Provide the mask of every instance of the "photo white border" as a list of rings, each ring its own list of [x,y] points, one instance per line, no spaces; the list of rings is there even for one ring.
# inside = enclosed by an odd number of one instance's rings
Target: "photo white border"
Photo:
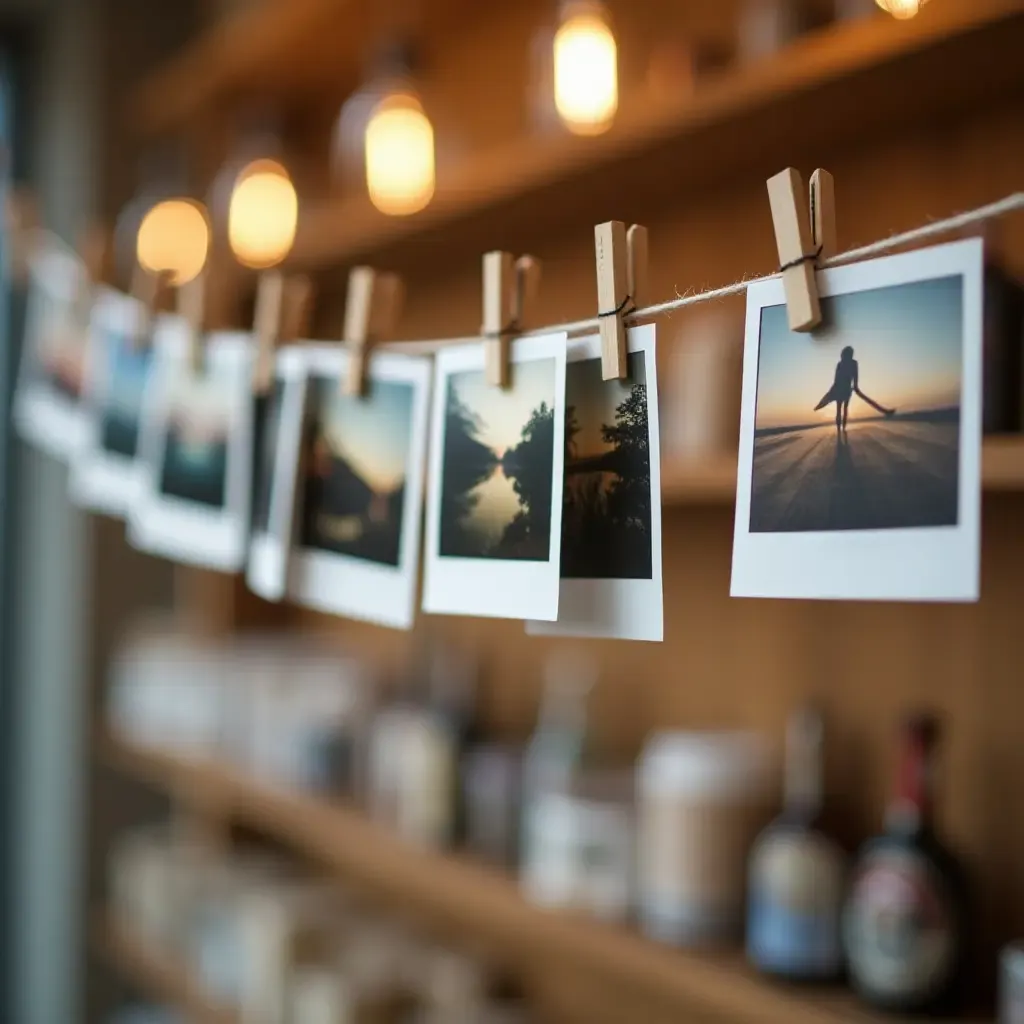
[[[484,342],[439,350],[436,358],[428,483],[427,532],[423,608],[427,613],[551,621],[558,619],[562,500],[564,463],[565,376],[567,335],[564,331],[538,337],[514,340],[510,346],[513,388],[515,384],[515,364],[550,359],[555,359],[555,391],[551,537],[547,562],[481,558],[462,558],[440,555],[440,515],[445,417],[449,378],[454,374],[484,370],[485,353]]]
[[[198,503],[165,495],[160,490],[160,480],[167,438],[170,388],[180,374],[193,372],[187,367],[188,327],[179,317],[168,317],[159,322],[154,340],[157,361],[152,374],[150,397],[144,416],[139,448],[143,469],[139,498],[129,513],[129,542],[142,550],[189,564],[230,572],[241,569],[247,558],[251,496],[253,396],[251,386],[251,336],[243,332],[214,332],[201,339],[208,365],[227,370],[223,377],[232,384],[228,395],[230,431],[227,449],[225,503],[221,509],[208,508]]]
[[[156,357],[154,352],[140,407],[139,437],[134,458],[110,451],[102,447],[102,429],[106,403],[111,383],[110,366],[112,335],[130,342],[138,330],[144,311],[141,303],[131,296],[109,288],[102,288],[98,292],[91,312],[88,348],[88,370],[89,388],[83,404],[83,425],[81,450],[71,466],[68,489],[75,503],[90,510],[116,516],[125,516],[138,498],[143,481],[143,467],[140,452],[146,388],[152,378]],[[148,337],[141,343],[150,344]]]
[[[983,251],[981,239],[970,239],[820,272],[817,276],[821,296],[835,296],[953,276],[963,277],[962,371],[960,416],[958,526],[941,527],[772,533],[751,533],[749,529],[761,316],[762,308],[785,303],[781,277],[748,288],[743,375],[743,387],[731,591],[733,597],[915,601],[975,601],[979,598],[982,405]],[[814,334],[807,334],[807,344],[814,344]]]
[[[389,352],[374,352],[368,361],[367,374],[372,386],[373,381],[411,384],[413,391],[410,446],[398,565],[391,566],[356,557],[302,546],[300,536],[287,562],[287,597],[311,608],[398,629],[412,629],[416,609],[431,380],[433,370],[430,359]],[[350,355],[336,345],[322,344],[285,349],[279,357],[289,375],[295,362],[304,376],[334,377],[340,386],[349,369]],[[292,454],[279,455],[279,472],[283,478],[290,470],[294,484],[304,488],[304,481],[294,481],[299,458],[297,443]],[[275,490],[285,490],[288,482],[275,476]],[[314,401],[312,382],[307,383],[307,401]],[[282,436],[297,437],[293,430],[282,425]],[[297,426],[301,434],[301,417]]]
[[[629,353],[642,353],[644,359],[649,433],[651,516],[652,574],[651,579],[561,579],[557,622],[528,621],[525,628],[528,635],[618,639],[661,642],[664,637],[660,431],[656,360],[656,327],[652,323],[627,330],[627,348]],[[568,363],[601,358],[601,342],[599,334],[569,342],[567,357]]]
[[[55,235],[46,232],[41,234],[37,249],[30,257],[28,291],[23,349],[21,355],[13,412],[16,429],[25,441],[58,459],[69,460],[80,450],[84,440],[86,414],[82,404],[88,391],[88,333],[83,324],[82,338],[84,367],[82,393],[77,400],[52,387],[44,377],[40,346],[40,331],[48,319],[47,303],[55,300],[73,306],[86,271],[79,257]]]
[[[308,389],[308,381],[301,359],[291,357],[296,350],[290,349],[276,359],[275,381],[284,383],[275,439],[264,436],[264,443],[276,442],[270,486],[268,528],[264,530],[253,529],[250,545],[247,573],[247,584],[254,593],[268,601],[281,601],[287,592],[289,558],[294,557],[297,502],[298,472]],[[254,475],[264,452],[254,452]],[[255,491],[253,500],[260,501],[260,495]]]

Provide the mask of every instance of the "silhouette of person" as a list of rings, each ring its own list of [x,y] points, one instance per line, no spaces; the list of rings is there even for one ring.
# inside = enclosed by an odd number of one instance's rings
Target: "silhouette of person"
[[[816,412],[832,402],[836,402],[836,430],[846,430],[850,400],[853,392],[878,411],[888,417],[895,415],[896,409],[884,407],[862,392],[859,387],[859,365],[854,358],[854,349],[849,345],[842,349],[840,361],[837,363],[833,385],[814,408]]]

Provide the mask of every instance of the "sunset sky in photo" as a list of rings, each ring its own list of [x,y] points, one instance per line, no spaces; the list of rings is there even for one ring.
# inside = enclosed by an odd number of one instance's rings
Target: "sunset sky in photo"
[[[835,404],[830,404],[815,413],[814,407],[832,386],[842,347],[852,345],[859,367],[860,389],[877,402],[904,412],[960,405],[962,359],[962,278],[958,276],[858,292],[821,300],[826,326],[812,333],[790,332],[784,304],[762,309],[759,360],[756,429],[835,422]],[[850,422],[878,414],[854,394],[849,407]]]
[[[550,358],[512,364],[511,369],[511,387],[502,389],[486,382],[482,370],[452,374],[449,385],[463,404],[480,419],[478,441],[490,447],[500,459],[506,450],[520,443],[522,429],[528,421],[532,412],[544,401],[550,410],[555,404],[556,361]]]
[[[347,396],[342,393],[337,378],[318,378],[316,382],[322,426],[328,444],[337,455],[346,460],[368,485],[378,493],[389,493],[404,482],[409,454],[413,399],[413,385],[402,382],[369,381],[366,396]]]
[[[614,424],[616,407],[629,397],[633,384],[646,384],[644,357],[643,353],[631,353],[628,358],[629,377],[624,380],[603,381],[600,358],[569,362],[567,366],[566,404],[575,406],[577,423],[581,429],[575,438],[576,458],[599,454],[611,447],[601,437],[601,426]]]

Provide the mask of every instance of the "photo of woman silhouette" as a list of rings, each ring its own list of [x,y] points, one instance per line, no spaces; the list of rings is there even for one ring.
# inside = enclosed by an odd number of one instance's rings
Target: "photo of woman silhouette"
[[[896,412],[896,408],[887,408],[876,402],[861,391],[859,387],[859,367],[854,355],[853,346],[847,346],[842,349],[840,361],[836,365],[834,382],[831,388],[814,407],[814,411],[819,411],[832,402],[836,403],[836,429],[847,429],[850,398],[852,394],[856,394],[875,409],[887,417],[893,417]]]
[[[959,427],[962,379],[962,278],[945,277],[822,298],[823,325],[810,335],[790,331],[784,304],[768,306],[761,310],[750,515],[752,532],[888,529],[956,524],[958,511]],[[830,389],[814,405],[822,380],[832,376]],[[861,389],[862,378],[877,398]]]

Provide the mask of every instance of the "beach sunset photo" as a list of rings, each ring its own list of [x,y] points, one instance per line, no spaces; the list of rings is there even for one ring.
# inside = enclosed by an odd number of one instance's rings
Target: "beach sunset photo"
[[[762,309],[758,355],[757,394],[749,526],[752,533],[889,529],[956,525],[958,514],[961,383],[963,356],[963,277],[952,276],[822,298],[823,326],[811,334],[790,332],[783,304]]]
[[[411,446],[414,388],[412,383],[372,380],[365,397],[343,395],[337,376],[319,376],[309,379],[309,407],[304,436],[305,492],[301,544],[308,547],[391,566],[399,566],[403,517]]]
[[[515,363],[511,388],[503,389],[487,384],[481,371],[458,372],[449,376],[444,418],[440,519],[440,555],[453,557],[548,561],[551,539],[556,363],[552,358]]]

